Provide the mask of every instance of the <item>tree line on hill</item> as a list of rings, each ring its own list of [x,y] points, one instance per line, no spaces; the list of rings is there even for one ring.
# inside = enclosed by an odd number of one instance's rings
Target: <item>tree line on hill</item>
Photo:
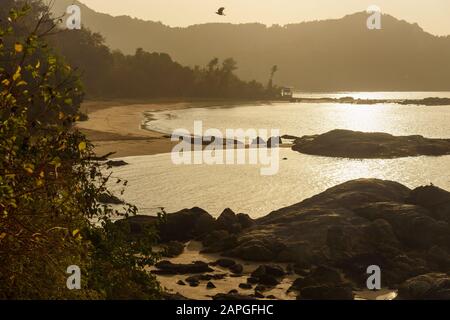
[[[273,79],[275,68],[272,68],[267,86],[255,81],[243,81],[236,76],[235,72],[238,68],[237,62],[232,58],[228,58],[221,61],[215,57],[204,67],[197,66],[193,68],[183,66],[176,62],[166,53],[147,52],[141,48],[137,48],[133,55],[126,55],[117,50],[111,51],[104,43],[103,37],[86,29],[80,30],[65,30],[58,33],[53,37],[53,44],[68,63],[79,71],[87,94],[92,97],[121,98],[170,98],[175,97],[204,98],[247,99],[269,99],[278,97],[279,89],[273,85]]]

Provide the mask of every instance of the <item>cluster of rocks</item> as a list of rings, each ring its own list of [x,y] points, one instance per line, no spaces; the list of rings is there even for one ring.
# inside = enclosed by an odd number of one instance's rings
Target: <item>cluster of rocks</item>
[[[304,136],[300,138],[295,138],[292,150],[307,154],[333,157],[356,158],[393,158],[424,155],[433,156],[450,155],[450,139],[429,139],[419,135],[409,136],[395,136],[385,133],[374,133],[358,132],[347,130],[332,130],[332,131],[319,135]]]
[[[179,139],[192,145],[199,145],[205,147],[211,145],[216,145],[226,147],[233,146],[236,148],[245,148],[246,144],[238,140],[212,136],[178,136]],[[282,140],[281,137],[271,137],[266,141],[262,138],[258,136],[251,141],[250,146],[253,147],[262,147],[275,148],[282,144]]]
[[[412,190],[396,182],[373,179],[360,179],[341,184],[302,202],[273,212],[262,218],[255,220],[244,214],[236,214],[227,208],[217,220],[201,209],[195,208],[168,215],[165,223],[158,225],[162,241],[185,241],[196,239],[203,242],[206,251],[220,253],[224,256],[265,263],[251,274],[247,282],[242,284],[241,289],[248,290],[258,287],[258,293],[264,292],[264,287],[276,286],[287,272],[298,276],[291,289],[302,299],[352,299],[354,290],[366,290],[367,266],[378,265],[382,271],[382,288],[399,289],[399,299],[448,298],[450,261],[450,193],[431,185]],[[139,232],[139,227],[155,218],[138,216],[128,219],[134,231]],[[214,263],[219,266],[230,269],[237,264],[228,258]],[[286,271],[272,264],[286,261],[290,266]],[[214,265],[204,264],[195,265],[205,273]],[[172,268],[167,264],[163,263],[165,270]]]
[[[210,263],[210,265],[215,266],[220,266],[220,267],[229,269],[234,275],[239,275],[243,273],[244,267],[240,264],[236,263],[234,260],[230,259],[218,259],[218,260],[212,263]]]
[[[196,261],[192,263],[188,264],[176,264],[166,260],[159,262],[155,264],[157,270],[152,271],[153,273],[163,275],[191,274],[200,273],[210,272],[215,271],[209,267],[208,263],[201,261]]]

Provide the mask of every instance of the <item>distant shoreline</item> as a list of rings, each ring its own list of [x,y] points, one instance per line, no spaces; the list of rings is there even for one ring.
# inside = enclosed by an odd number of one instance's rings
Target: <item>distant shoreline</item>
[[[289,101],[292,103],[330,103],[353,104],[369,105],[380,104],[388,104],[411,105],[436,106],[446,106],[450,105],[450,98],[429,97],[422,99],[356,99],[352,97],[348,96],[349,97],[333,98],[298,98],[294,97]]]

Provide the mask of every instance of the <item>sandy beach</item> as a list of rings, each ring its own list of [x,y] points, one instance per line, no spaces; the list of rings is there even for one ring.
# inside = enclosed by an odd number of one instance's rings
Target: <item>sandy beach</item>
[[[174,144],[163,134],[143,129],[142,126],[145,120],[144,112],[154,112],[166,110],[172,110],[192,107],[196,104],[182,103],[151,103],[147,104],[131,103],[109,102],[99,102],[87,102],[82,105],[83,112],[87,113],[89,118],[87,121],[77,123],[77,127],[83,132],[94,145],[97,155],[103,155],[111,152],[115,152],[114,157],[138,156],[143,155],[149,155],[170,152]]]
[[[96,154],[100,156],[111,152],[115,152],[112,157],[121,157],[151,155],[170,152],[176,143],[171,141],[165,134],[145,129],[142,126],[146,120],[144,113],[158,112],[168,110],[172,110],[224,106],[222,107],[241,105],[249,101],[210,101],[177,102],[179,101],[158,101],[145,103],[141,102],[127,101],[88,101],[83,103],[81,107],[82,112],[88,115],[89,120],[77,123],[77,127],[83,132],[94,145]],[[251,103],[258,103],[258,101],[254,101]]]

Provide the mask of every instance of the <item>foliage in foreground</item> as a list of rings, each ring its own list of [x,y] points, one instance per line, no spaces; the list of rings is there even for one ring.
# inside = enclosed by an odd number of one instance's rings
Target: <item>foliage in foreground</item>
[[[68,65],[49,48],[45,37],[55,31],[55,22],[39,1],[32,1],[30,6],[24,1],[2,0],[0,11],[0,262],[0,299],[151,299],[160,297],[160,288],[154,277],[145,271],[144,267],[154,262],[157,256],[152,250],[155,239],[154,232],[150,229],[147,237],[130,242],[126,225],[113,224],[112,217],[127,216],[136,213],[136,208],[127,204],[120,213],[98,202],[100,194],[108,193],[106,186],[110,177],[104,174],[105,170],[99,162],[94,161],[92,147],[82,134],[73,128],[73,123],[79,118],[78,109],[83,96],[83,92],[78,77]],[[82,290],[70,290],[66,288],[67,268],[70,264],[79,266],[82,272]]]

